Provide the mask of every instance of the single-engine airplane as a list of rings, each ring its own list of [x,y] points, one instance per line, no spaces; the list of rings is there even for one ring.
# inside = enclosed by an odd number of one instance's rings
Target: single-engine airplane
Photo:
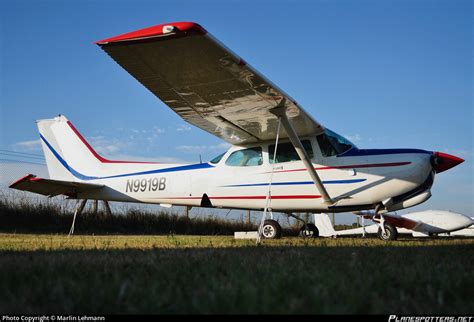
[[[392,213],[384,213],[386,234],[382,234],[382,230],[377,223],[377,219],[372,216],[372,214],[366,215],[364,211],[359,213],[362,219],[367,218],[372,220],[376,223],[368,226],[363,225],[361,228],[356,228],[339,231],[334,230],[328,215],[323,213],[319,214],[315,214],[315,224],[319,232],[319,235],[323,237],[331,237],[357,235],[376,234],[381,240],[393,240],[397,239],[398,234],[410,234],[414,237],[427,237],[455,233],[472,226],[474,222],[472,218],[461,214],[449,211],[427,210],[426,211],[416,212],[399,215]]]
[[[372,209],[381,217],[381,229],[385,230],[383,213],[414,206],[428,200],[435,175],[460,164],[464,160],[448,154],[417,149],[360,149],[344,137],[323,126],[304,111],[296,101],[264,77],[242,59],[222,44],[198,24],[190,22],[176,22],[154,26],[98,41],[98,45],[122,67],[186,121],[232,144],[228,151],[205,163],[182,165],[108,160],[98,154],[65,116],[37,121],[50,179],[46,179],[28,175],[11,184],[11,188],[39,193],[48,196],[65,195],[71,198],[160,204],[164,206],[174,205],[247,209],[284,212],[290,215],[294,212],[342,212]],[[277,221],[264,217],[259,232],[265,238],[276,238],[280,236],[281,229]]]

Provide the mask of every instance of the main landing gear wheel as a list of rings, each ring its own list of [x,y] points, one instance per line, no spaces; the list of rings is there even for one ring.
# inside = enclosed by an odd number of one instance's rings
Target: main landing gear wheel
[[[270,219],[264,221],[263,229],[262,230],[262,234],[263,238],[268,239],[277,239],[281,238],[282,230],[280,225],[277,221]]]
[[[398,234],[397,229],[392,225],[387,223],[386,222],[384,226],[385,230],[385,233],[383,233],[381,227],[378,228],[377,236],[382,240],[387,241],[397,240]]]
[[[301,227],[299,235],[302,237],[307,238],[315,238],[319,237],[319,231],[317,227],[313,224],[312,223],[309,223],[304,225]]]

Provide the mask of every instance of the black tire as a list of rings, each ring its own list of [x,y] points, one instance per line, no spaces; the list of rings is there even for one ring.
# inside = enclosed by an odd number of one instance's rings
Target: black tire
[[[308,238],[315,238],[319,237],[319,231],[317,227],[313,224],[312,223],[308,223],[308,224],[302,226],[302,227],[299,234],[301,237]]]
[[[382,230],[380,226],[377,233],[377,235],[381,240],[388,241],[396,240],[398,236],[398,232],[396,228],[392,225],[387,223],[384,226],[385,230],[385,234],[382,234]]]
[[[262,233],[262,237],[266,239],[277,239],[281,238],[282,230],[280,225],[277,221],[270,219],[269,220],[265,220],[264,223]]]

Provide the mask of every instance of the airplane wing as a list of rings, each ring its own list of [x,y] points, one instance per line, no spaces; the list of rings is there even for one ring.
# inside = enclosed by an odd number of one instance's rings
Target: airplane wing
[[[385,221],[386,221],[394,226],[399,228],[403,228],[411,230],[415,229],[420,223],[419,221],[414,220],[401,216],[393,214],[384,214],[384,217]]]
[[[120,65],[168,106],[186,121],[232,144],[243,144],[275,139],[278,119],[268,110],[284,104],[288,116],[298,136],[322,133],[323,127],[314,120],[290,97],[217,40],[198,24],[190,22],[176,22],[147,28],[99,41],[96,43]],[[281,133],[281,137],[285,137],[286,133]]]
[[[103,185],[84,183],[65,181],[47,179],[41,178],[37,178],[34,174],[30,174],[12,183],[9,187],[14,189],[36,193],[51,197],[59,195],[64,195],[73,197],[77,193],[98,189],[103,187]]]

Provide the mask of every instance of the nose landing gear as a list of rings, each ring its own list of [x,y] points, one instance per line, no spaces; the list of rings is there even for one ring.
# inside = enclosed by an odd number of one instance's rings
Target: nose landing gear
[[[396,228],[392,225],[388,223],[385,223],[383,232],[381,227],[378,228],[377,236],[382,240],[387,241],[389,241],[396,240],[398,236],[398,233]]]
[[[381,210],[382,204],[378,204],[375,208],[375,214],[372,219],[373,221],[377,223],[379,227],[378,228],[377,235],[381,240],[388,241],[396,240],[398,236],[398,232],[395,226],[394,226],[385,220],[385,218],[381,212]]]

